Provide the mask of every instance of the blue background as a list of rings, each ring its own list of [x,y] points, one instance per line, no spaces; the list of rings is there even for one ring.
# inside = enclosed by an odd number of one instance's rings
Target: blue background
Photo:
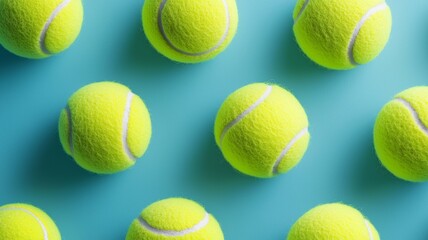
[[[295,1],[272,0],[263,2],[252,0],[238,0],[240,20],[238,33],[229,48],[212,61],[195,65],[187,65],[175,63],[161,56],[150,46],[143,33],[140,20],[143,1],[93,1],[84,1],[85,13],[84,25],[80,36],[71,48],[59,55],[43,60],[29,60],[17,57],[0,48],[0,203],[27,202],[42,208],[56,221],[64,239],[100,239],[109,240],[124,239],[129,225],[144,207],[157,200],[174,196],[181,196],[193,199],[204,205],[221,223],[226,239],[284,239],[295,220],[310,208],[323,203],[341,201],[352,205],[361,210],[374,224],[384,239],[428,240],[428,183],[410,183],[397,179],[384,169],[376,158],[372,142],[373,123],[380,108],[397,93],[409,87],[426,84],[428,72],[428,4],[427,0],[403,1],[389,1],[393,16],[393,30],[389,43],[381,55],[371,63],[349,71],[332,71],[321,68],[306,58],[296,45],[292,31],[292,13]],[[261,81],[275,82],[293,92],[306,109],[310,122],[311,142],[306,155],[299,165],[289,173],[272,179],[262,180],[240,174],[225,161],[215,143],[213,135],[213,125],[217,110],[227,95],[246,84]],[[133,168],[115,175],[100,176],[87,172],[76,165],[63,151],[58,138],[57,123],[60,112],[73,92],[86,84],[103,80],[114,80],[125,84],[144,99],[151,113],[153,134],[149,149]]]

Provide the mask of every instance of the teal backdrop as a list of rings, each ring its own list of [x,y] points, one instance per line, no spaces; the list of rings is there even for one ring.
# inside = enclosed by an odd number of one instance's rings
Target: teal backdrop
[[[285,238],[292,224],[306,211],[320,203],[343,202],[358,208],[373,222],[384,240],[428,240],[428,183],[410,183],[397,179],[382,166],[375,155],[372,136],[374,121],[381,107],[397,93],[409,87],[428,84],[428,0],[403,1],[389,0],[393,16],[393,28],[390,40],[382,54],[371,63],[349,71],[333,71],[324,69],[311,62],[298,48],[292,32],[292,12],[296,1],[272,0],[268,1],[238,0],[239,28],[236,37],[227,50],[212,61],[193,65],[177,64],[158,54],[146,39],[141,26],[142,0],[124,1],[110,1],[93,0],[84,2],[85,16],[82,32],[72,47],[61,54],[44,60],[29,60],[17,57],[0,48],[0,205],[16,202],[31,203],[45,210],[56,222],[65,240],[113,240],[124,239],[129,225],[144,207],[159,199],[180,196],[198,201],[219,220],[227,240],[279,240]],[[224,99],[233,91],[249,83],[266,81],[278,84],[292,91],[305,108],[310,122],[311,141],[307,153],[299,165],[287,174],[271,179],[257,179],[240,174],[225,161],[214,140],[213,127],[217,111]],[[111,80],[125,84],[143,98],[150,111],[153,127],[152,139],[147,152],[132,169],[114,175],[100,176],[83,170],[63,151],[58,138],[57,122],[60,112],[73,92],[88,83]]]

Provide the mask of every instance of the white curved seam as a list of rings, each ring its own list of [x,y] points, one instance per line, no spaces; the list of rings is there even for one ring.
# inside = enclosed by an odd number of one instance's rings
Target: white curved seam
[[[46,21],[41,33],[39,40],[39,44],[42,52],[47,55],[49,55],[52,53],[46,48],[45,39],[46,41],[47,32],[51,24],[56,17],[61,11],[63,9],[72,1],[70,0],[65,0],[59,4],[51,14],[47,21]]]
[[[158,13],[158,27],[163,37],[169,46],[175,50],[176,51],[185,55],[192,56],[201,56],[212,52],[219,48],[224,42],[226,39],[228,35],[230,28],[230,15],[229,8],[227,4],[226,0],[221,0],[223,3],[225,8],[226,14],[226,28],[224,33],[222,37],[215,46],[207,50],[201,52],[193,53],[182,50],[175,46],[167,36],[163,25],[162,18],[162,13],[165,6],[168,0],[163,0],[160,5]]]
[[[401,98],[395,98],[395,100],[401,103],[409,110],[412,115],[413,118],[415,122],[422,131],[427,135],[428,135],[428,129],[424,124],[420,118],[417,112],[412,106],[410,103],[405,100]]]
[[[49,240],[47,230],[43,223],[42,222],[35,214],[28,210],[23,208],[15,207],[6,207],[8,208],[4,208],[0,209],[0,211],[14,211],[12,210],[22,211],[28,214],[34,218],[38,223],[42,229],[43,234],[44,238],[42,239],[47,240]]]
[[[276,160],[273,167],[273,174],[277,174],[278,172],[278,168],[282,160],[289,151],[294,144],[299,140],[306,134],[308,133],[308,127],[305,128],[300,131],[300,132],[295,135],[281,152],[279,156]]]
[[[175,237],[182,236],[198,231],[206,226],[209,222],[209,214],[207,213],[206,212],[204,217],[200,222],[193,226],[189,228],[180,231],[168,230],[163,230],[154,228],[147,223],[140,215],[138,219],[138,220],[141,226],[147,230],[151,232],[159,235],[163,235],[169,237]]]
[[[370,225],[368,221],[368,220],[365,219],[365,225],[369,234],[369,240],[374,240],[374,237],[370,227]]]
[[[263,102],[266,100],[266,99],[270,94],[272,90],[272,86],[268,85],[265,91],[261,97],[253,104],[243,112],[237,117],[226,125],[223,130],[220,136],[220,146],[227,132],[235,125],[250,113]]]
[[[364,16],[363,14],[363,16],[356,26],[354,30],[349,44],[348,45],[348,56],[349,60],[352,65],[359,65],[355,60],[353,50],[354,52],[354,46],[359,33],[361,29],[367,20],[373,15],[379,12],[380,11],[388,9],[388,5],[384,2],[368,10]]]
[[[73,155],[74,150],[72,133],[73,128],[72,127],[72,120],[71,111],[69,105],[67,105],[65,109],[66,111],[68,123],[68,132],[69,130],[68,138],[69,146],[71,155]]]
[[[126,154],[132,161],[136,161],[137,159],[138,158],[131,153],[127,140],[128,138],[128,126],[130,114],[130,110],[132,101],[134,95],[131,91],[129,92],[128,93],[125,108],[123,117],[122,136],[122,141],[124,150]]]
[[[298,22],[297,21],[303,13],[304,11],[307,7],[310,1],[311,0],[305,0],[304,4],[303,5],[298,14],[294,20],[294,23]]]

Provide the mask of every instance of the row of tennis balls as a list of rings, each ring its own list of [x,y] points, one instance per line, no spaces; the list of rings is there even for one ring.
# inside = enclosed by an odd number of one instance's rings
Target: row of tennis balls
[[[288,91],[278,86],[261,83],[255,83],[240,88],[227,97],[217,113],[214,129],[215,139],[225,158],[234,168],[247,175],[263,178],[271,177],[288,171],[298,164],[306,152],[310,138],[307,115],[298,100]],[[118,172],[126,169],[135,164],[136,160],[142,156],[148,147],[152,131],[149,112],[141,98],[132,93],[126,86],[112,82],[97,82],[83,87],[71,96],[67,105],[61,113],[59,123],[60,140],[64,149],[81,167],[96,173],[105,174]],[[380,111],[374,129],[374,142],[377,154],[384,166],[399,178],[411,181],[428,181],[428,175],[428,87],[414,87],[400,93]]]
[[[293,14],[294,24],[294,31],[297,42],[305,54],[315,62],[325,67],[333,69],[351,69],[358,65],[367,63],[374,59],[384,48],[389,38],[392,24],[391,12],[384,0],[298,0]],[[202,1],[188,0],[145,0],[142,14],[144,31],[149,41],[158,52],[175,61],[186,63],[195,63],[205,61],[213,58],[225,49],[233,39],[238,27],[238,12],[235,0],[206,0]],[[79,34],[83,20],[83,9],[81,0],[0,0],[0,43],[11,52],[17,55],[29,58],[44,58],[62,51],[69,47],[75,40]]]
[[[130,226],[125,240],[195,240],[199,239],[224,240],[223,232],[217,220],[200,205],[194,201],[182,198],[168,198],[151,204],[143,210]],[[301,216],[291,228],[286,239],[291,240],[307,240],[311,239],[324,240],[380,240],[379,234],[373,225],[357,210],[350,206],[339,203],[332,203],[317,206]],[[9,240],[61,240],[61,235],[54,221],[44,212],[36,207],[26,204],[9,204],[0,207],[0,239]]]

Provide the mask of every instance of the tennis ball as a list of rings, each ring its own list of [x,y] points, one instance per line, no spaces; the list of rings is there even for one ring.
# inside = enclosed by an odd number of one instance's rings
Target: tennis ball
[[[422,86],[408,89],[396,95],[394,99],[386,104],[380,112],[377,118],[374,128],[374,144],[377,155],[384,166],[392,173],[399,178],[409,181],[417,182],[428,181],[428,87]]]
[[[19,56],[35,59],[45,58],[54,54],[61,52],[69,47],[75,40],[79,34],[83,19],[83,9],[81,0],[0,0],[0,43],[9,51]]]
[[[308,57],[318,64],[327,68],[340,70],[341,69],[350,69],[362,64],[368,63],[381,53],[388,41],[391,32],[392,20],[390,9],[384,0],[367,0],[363,1],[359,0],[298,0],[293,14],[294,22],[294,33],[299,46]]]
[[[185,63],[196,63],[208,60],[213,58],[225,49],[231,42],[236,32],[238,23],[238,14],[235,0],[205,0],[201,1],[189,0],[146,0],[144,4],[142,16],[144,31],[149,41],[158,52],[172,60]]]
[[[57,227],[51,218],[43,211],[31,205],[25,204],[8,204],[0,207],[0,239],[9,240],[61,240],[61,236]]]
[[[120,84],[112,82],[98,82],[86,86],[80,89],[71,96],[66,107],[62,110],[59,121],[59,130],[60,140],[66,153],[73,157],[78,164],[85,169],[95,173],[104,174],[115,173],[126,169],[135,164],[136,160],[142,156],[148,147],[151,135],[151,123],[149,113],[143,101],[126,87]]]
[[[182,198],[169,198],[153,203],[143,210],[140,216],[132,222],[127,234],[126,240],[193,240],[200,239],[221,240],[225,239],[219,224],[213,216],[205,211],[205,209],[196,202]]]
[[[307,149],[310,137],[308,130],[308,120],[305,111],[297,99],[289,92],[278,86],[261,83],[256,83],[242,87],[227,97],[217,114],[214,129],[215,139],[225,158],[233,167],[245,174],[256,177],[265,178],[272,177],[278,174],[287,172],[291,169],[300,161]]]
[[[379,240],[380,238],[378,233],[374,226],[357,210],[352,207],[339,203],[332,203],[318,206],[310,210],[298,219],[296,223],[292,227],[288,235],[287,240],[305,240],[309,239],[326,240]]]

